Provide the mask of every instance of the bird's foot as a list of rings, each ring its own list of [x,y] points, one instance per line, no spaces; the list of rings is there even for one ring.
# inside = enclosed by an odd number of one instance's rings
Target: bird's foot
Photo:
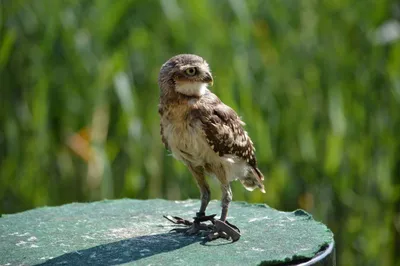
[[[176,216],[165,216],[163,217],[175,224],[180,224],[190,226],[190,228],[176,228],[170,231],[188,234],[188,235],[203,234],[207,239],[211,241],[219,238],[230,239],[234,242],[238,240],[241,236],[240,231],[236,226],[232,224],[227,221],[218,220],[214,219],[215,215],[206,216],[204,215],[197,215],[192,222],[181,218]],[[210,224],[204,223],[208,221],[212,222]]]
[[[240,235],[240,230],[234,225],[226,221],[219,220],[215,220],[214,225],[215,225],[214,230],[206,237],[211,241],[220,238],[229,239],[227,240],[232,239],[232,243],[240,239],[241,233]]]
[[[190,228],[177,228],[170,230],[180,233],[184,233],[189,235],[193,235],[200,234],[204,232],[208,232],[212,231],[214,226],[213,224],[215,215],[206,216],[203,214],[201,215],[197,214],[196,218],[195,216],[193,222],[186,220],[176,216],[165,216],[163,217],[175,224],[180,224],[188,226],[190,226]],[[208,221],[212,222],[211,223],[211,224],[204,223]]]
[[[192,226],[184,232],[186,233],[184,234],[191,235],[195,235],[203,233],[201,232],[206,232],[212,230],[212,225],[208,225],[204,223],[194,222],[193,222]]]

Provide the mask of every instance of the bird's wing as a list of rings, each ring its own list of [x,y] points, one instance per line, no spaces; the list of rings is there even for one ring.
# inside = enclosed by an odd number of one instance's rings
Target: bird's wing
[[[168,150],[169,150],[168,142],[167,141],[164,134],[164,130],[162,120],[161,118],[160,123],[160,131],[161,139],[163,143],[165,148]],[[164,112],[164,111],[161,105],[159,105],[159,107],[158,111],[160,116],[162,117]]]
[[[207,141],[211,148],[221,157],[227,155],[234,155],[246,161],[255,171],[262,181],[263,177],[257,167],[257,163],[255,155],[255,149],[251,140],[247,133],[243,127],[244,124],[233,109],[219,101],[215,104],[203,105],[193,110],[191,114],[201,121],[202,128]]]
[[[164,145],[165,149],[170,150],[168,144],[168,143],[164,135],[164,132],[163,125],[160,121],[160,131],[161,139]]]

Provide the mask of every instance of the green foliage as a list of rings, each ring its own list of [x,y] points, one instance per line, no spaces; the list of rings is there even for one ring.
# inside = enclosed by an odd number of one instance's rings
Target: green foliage
[[[267,194],[246,192],[237,182],[233,187],[234,199],[266,203],[275,208],[290,210],[300,207],[311,212],[334,231],[337,243],[339,265],[399,265],[400,235],[400,78],[399,3],[395,0],[358,0],[188,1],[165,0],[155,1],[0,0],[0,213],[11,213],[39,206],[121,197],[182,199],[198,197],[198,190],[186,168],[167,154],[160,141],[157,109],[158,99],[157,77],[160,66],[174,54],[193,53],[203,56],[210,63],[215,79],[214,92],[241,115],[256,146],[260,167],[267,177],[266,184]],[[213,198],[220,198],[218,184],[211,179]]]

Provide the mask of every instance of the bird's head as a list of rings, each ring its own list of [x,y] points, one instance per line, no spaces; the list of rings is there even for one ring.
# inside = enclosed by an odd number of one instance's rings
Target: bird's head
[[[208,64],[202,57],[191,54],[181,54],[173,57],[166,62],[161,68],[159,76],[159,85],[161,90],[168,90],[172,89],[179,93],[189,96],[195,96],[199,97],[205,93],[208,85],[213,85],[213,79]]]

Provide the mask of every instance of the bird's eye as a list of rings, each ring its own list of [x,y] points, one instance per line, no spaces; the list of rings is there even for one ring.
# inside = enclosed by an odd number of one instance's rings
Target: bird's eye
[[[189,74],[187,75],[192,76],[196,74],[196,68],[192,67],[190,68],[188,68],[185,70],[186,74]]]

